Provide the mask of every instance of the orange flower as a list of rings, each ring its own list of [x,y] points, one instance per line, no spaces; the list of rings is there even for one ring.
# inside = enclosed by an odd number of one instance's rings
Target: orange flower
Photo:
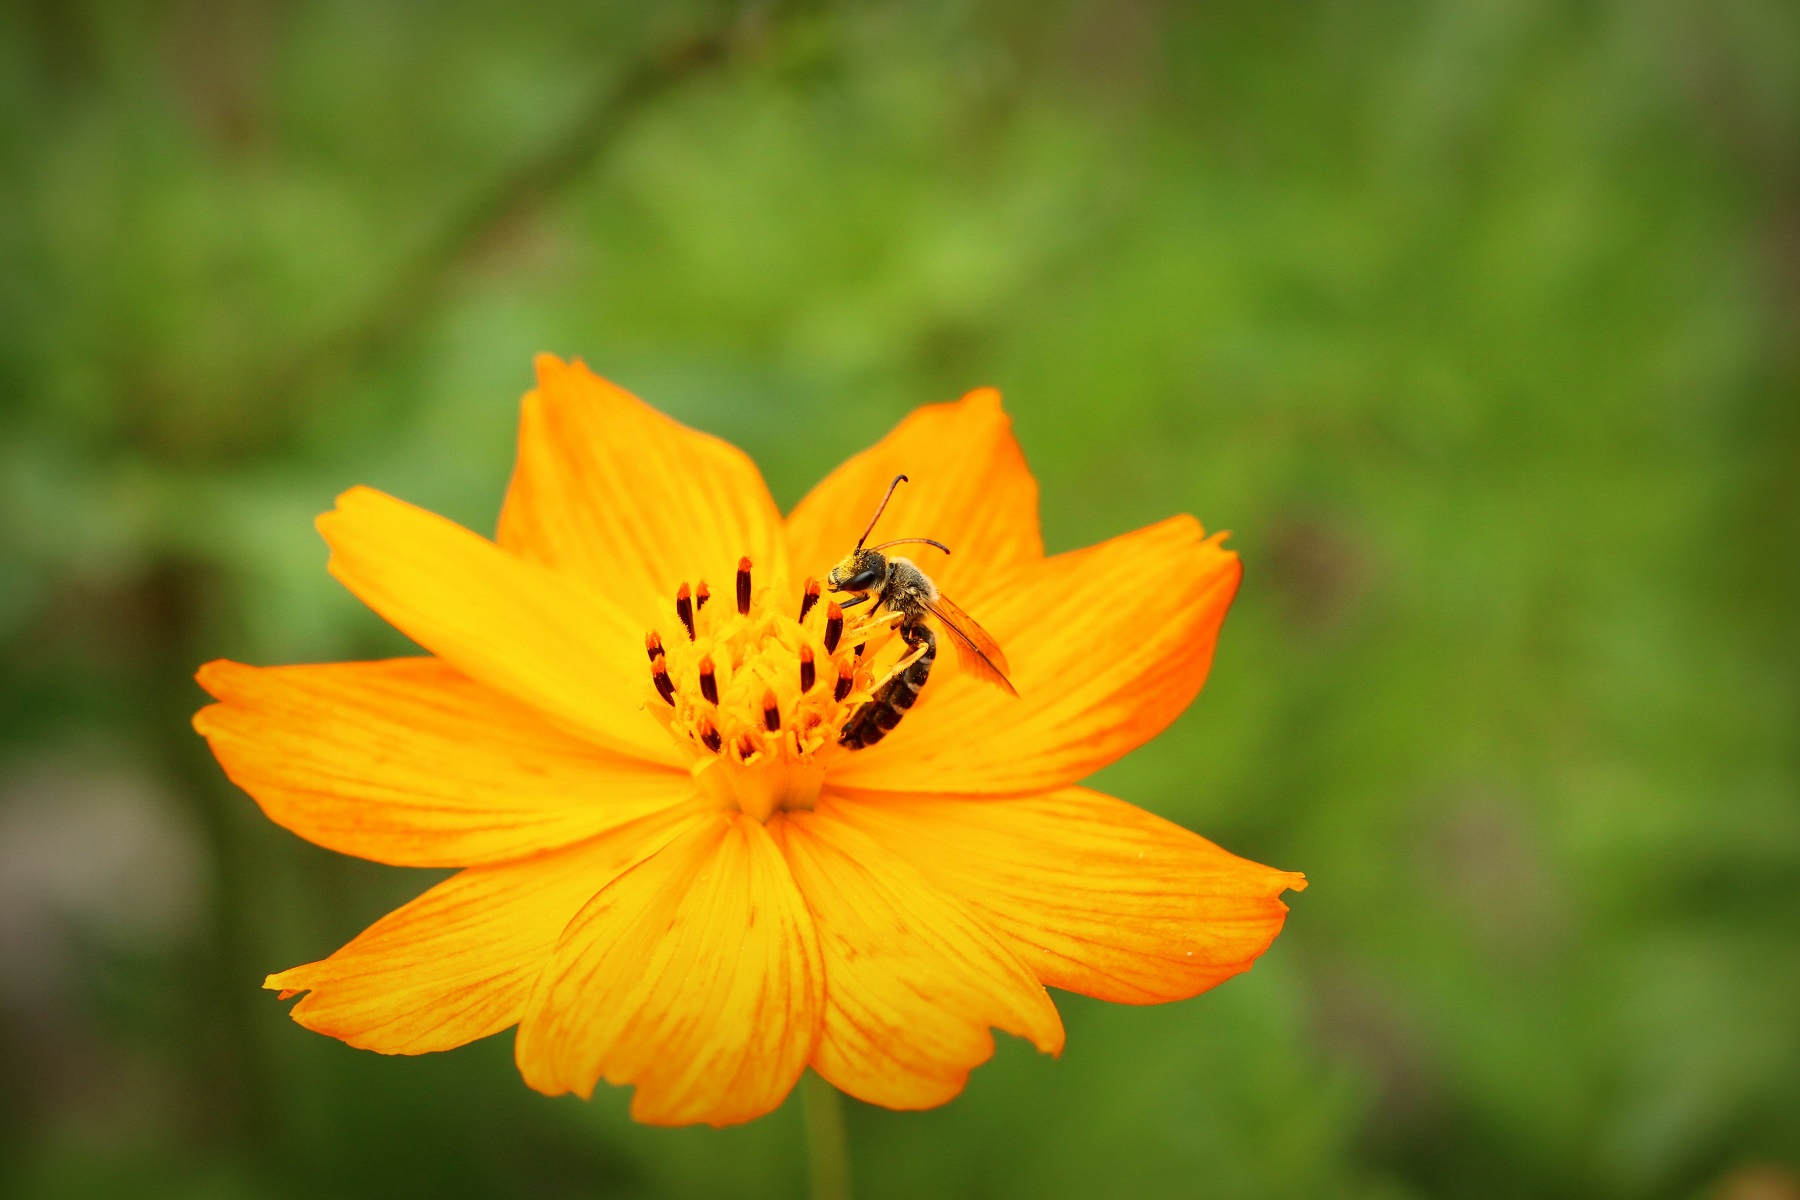
[[[727,443],[680,426],[584,368],[545,356],[524,406],[518,461],[494,542],[374,490],[352,488],[320,522],[336,577],[431,657],[261,669],[218,660],[198,674],[217,702],[195,718],[226,772],[281,826],[332,849],[392,865],[463,868],[323,960],[269,976],[303,1026],[385,1054],[445,1050],[517,1025],[516,1061],[532,1088],[589,1095],[599,1079],[635,1086],[632,1114],[654,1124],[745,1122],[778,1106],[808,1064],[841,1090],[869,1102],[909,1110],[945,1103],[992,1052],[994,1026],[1058,1054],[1065,1034],[1045,985],[1136,1005],[1188,998],[1249,967],[1280,930],[1286,908],[1277,896],[1305,879],[1238,858],[1179,827],[1075,783],[1161,731],[1198,693],[1240,574],[1237,558],[1180,516],[1082,551],[1043,556],[1035,485],[993,390],[921,409],[814,489],[784,522],[752,461]],[[908,649],[891,614],[809,600],[811,588],[852,547],[891,477],[910,474],[880,523],[885,536],[929,535],[955,552],[921,551],[918,564],[1001,642],[1018,699],[939,658],[918,703],[884,741],[852,751],[836,735]]]

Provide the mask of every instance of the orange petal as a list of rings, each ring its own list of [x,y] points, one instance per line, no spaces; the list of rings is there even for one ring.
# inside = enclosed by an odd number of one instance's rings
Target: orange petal
[[[1116,1002],[1146,1004],[1187,998],[1249,968],[1280,931],[1287,908],[1278,897],[1284,889],[1303,890],[1306,878],[1239,858],[1179,826],[1113,798],[1080,787],[1045,795],[1015,799],[957,800],[938,797],[884,797],[869,802],[837,801],[833,811],[965,903],[998,931],[1045,984]]]
[[[612,1084],[636,1084],[631,1115],[651,1124],[729,1124],[752,1119],[778,1106],[800,1076],[817,1037],[824,983],[813,924],[774,843],[762,824],[736,813],[713,813],[696,821],[673,843],[601,892],[570,922],[533,994],[516,1042],[516,1059],[528,1084],[550,1095],[570,1091],[588,1096],[602,1074]]]
[[[970,392],[959,402],[924,406],[915,410],[881,441],[837,468],[798,504],[788,519],[788,544],[796,570],[823,578],[827,569],[851,551],[895,474],[908,474],[870,538],[870,544],[901,537],[929,537],[945,543],[953,552],[950,557],[927,547],[897,547],[894,552],[914,558],[941,587],[960,600],[987,579],[1002,578],[1018,564],[1043,557],[1037,507],[1037,485],[1014,438],[997,390],[985,388]]]
[[[357,487],[338,497],[338,507],[316,522],[332,550],[330,570],[350,590],[392,624],[462,673],[540,710],[556,722],[611,749],[655,762],[679,763],[670,737],[642,710],[647,672],[642,653],[644,623],[601,593],[571,577],[521,559],[445,519],[369,488]]]
[[[500,520],[498,543],[527,558],[572,573],[628,607],[646,626],[667,607],[680,583],[707,579],[716,587],[732,578],[740,556],[752,558],[760,584],[786,580],[786,546],[779,513],[755,464],[735,446],[677,423],[576,361],[566,364],[550,354],[536,360],[538,387],[524,398],[517,464]]]
[[[538,713],[466,678],[437,660],[421,658],[260,669],[224,660],[206,664],[197,675],[202,686],[221,702],[199,712],[194,720],[232,781],[251,795],[272,820],[320,846],[400,866],[463,866],[503,861],[580,841],[678,802],[693,792],[688,773],[613,754],[549,726]]]
[[[560,932],[585,901],[623,871],[664,845],[694,815],[689,806],[649,816],[593,840],[527,860],[464,870],[384,918],[328,958],[269,976],[263,985],[284,995],[310,990],[290,1013],[299,1024],[365,1049],[394,1054],[416,1054],[452,1048],[507,1028],[519,1020],[535,979],[551,955]]]
[[[1236,555],[1207,537],[1193,518],[1182,515],[1092,547],[1042,560],[1015,573],[1009,586],[966,605],[1010,657],[1019,699],[946,666],[943,657],[916,706],[893,733],[876,746],[833,760],[830,783],[837,789],[976,795],[1032,794],[1074,783],[1158,734],[1194,699],[1210,669],[1216,638],[1242,573]]]
[[[893,1108],[916,1109],[942,1104],[961,1092],[969,1071],[993,1054],[990,1025],[1029,1039],[1042,1051],[1060,1054],[1064,1033],[1056,1010],[1040,983],[982,920],[907,864],[846,823],[829,801],[816,811],[792,813],[776,828],[795,878],[817,922],[828,984],[823,1029],[812,1066],[836,1087],[859,1099]]]

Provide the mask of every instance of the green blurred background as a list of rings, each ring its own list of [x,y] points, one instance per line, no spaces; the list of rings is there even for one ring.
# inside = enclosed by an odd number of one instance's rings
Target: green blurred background
[[[1284,935],[1255,971],[1193,1002],[1141,1010],[1063,998],[1070,1048],[1056,1063],[1009,1039],[954,1105],[926,1114],[848,1113],[861,1197],[1800,1197],[1800,8],[1781,0],[1290,0],[853,3],[745,8],[375,0],[42,1],[0,7],[0,1194],[25,1197],[793,1197],[805,1186],[798,1106],[731,1131],[634,1128],[621,1094],[548,1101],[517,1080],[508,1036],[426,1059],[382,1059],[300,1030],[259,986],[265,972],[320,957],[436,876],[338,858],[272,827],[224,781],[189,728],[201,660],[321,661],[403,652],[403,643],[329,580],[311,517],[363,482],[491,530],[534,351],[570,354],[757,457],[783,504],[918,403],[999,384],[1043,488],[1047,541],[1063,550],[1184,510],[1233,533],[1248,570],[1206,694],[1172,730],[1098,781],[1249,856],[1310,874]]]

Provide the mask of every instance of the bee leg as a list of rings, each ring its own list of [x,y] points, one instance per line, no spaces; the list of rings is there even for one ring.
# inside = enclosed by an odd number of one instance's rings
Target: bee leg
[[[868,593],[862,593],[847,601],[839,605],[840,610],[845,611],[872,600],[872,594]]]
[[[936,637],[922,622],[900,627],[901,636],[916,651],[912,661],[882,684],[873,697],[853,714],[840,736],[839,743],[851,749],[860,749],[877,743],[896,727],[904,715],[915,703],[930,674],[936,656]]]
[[[877,691],[910,669],[928,650],[927,644],[922,638],[883,676],[876,688]]]

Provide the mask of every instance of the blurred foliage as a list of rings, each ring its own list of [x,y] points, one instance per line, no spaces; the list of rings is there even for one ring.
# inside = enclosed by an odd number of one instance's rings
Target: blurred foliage
[[[533,351],[577,354],[669,411],[748,448],[784,504],[915,404],[998,383],[1042,484],[1051,547],[1074,547],[1184,509],[1233,534],[1249,572],[1206,695],[1173,730],[1098,781],[1243,853],[1311,875],[1284,936],[1254,973],[1186,1004],[1138,1010],[1064,998],[1070,1049],[1055,1063],[1010,1042],[951,1107],[928,1113],[850,1112],[862,1197],[1800,1196],[1800,404],[1800,16],[1785,0],[1391,0],[821,3],[789,9],[319,0],[41,1],[0,9],[0,1193],[28,1197],[795,1196],[804,1178],[795,1106],[732,1131],[634,1128],[619,1094],[550,1102],[517,1081],[506,1037],[429,1059],[378,1059],[300,1030],[258,985],[265,972],[321,956],[433,877],[336,858],[271,827],[222,780],[189,728],[195,664],[221,654],[261,663],[377,656],[402,644],[328,579],[310,518],[359,481],[491,529]]]

